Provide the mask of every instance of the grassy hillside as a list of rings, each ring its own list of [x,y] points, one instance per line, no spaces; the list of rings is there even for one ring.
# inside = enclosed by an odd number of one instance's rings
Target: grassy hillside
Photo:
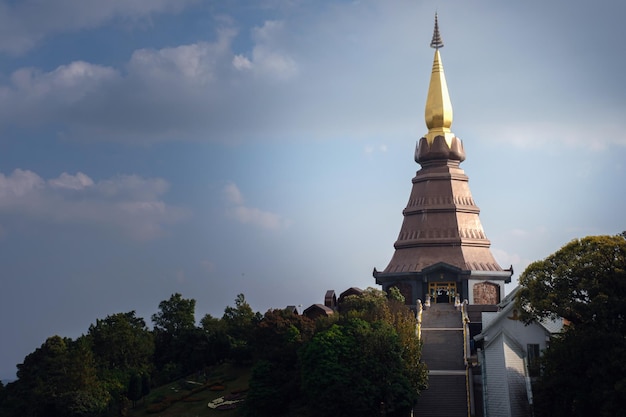
[[[227,399],[231,396],[235,397],[245,395],[240,392],[247,390],[250,377],[250,368],[238,367],[228,364],[224,364],[212,369],[207,375],[193,375],[188,378],[153,389],[145,399],[138,402],[134,409],[129,409],[128,417],[201,417],[206,416],[233,417],[239,415],[238,408],[223,410],[209,408],[208,403],[222,397]]]

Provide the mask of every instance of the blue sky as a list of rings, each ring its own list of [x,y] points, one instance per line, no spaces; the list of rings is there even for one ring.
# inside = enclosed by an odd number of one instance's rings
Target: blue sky
[[[373,286],[372,268],[383,269],[390,260],[417,165],[413,160],[414,143],[426,132],[423,116],[433,54],[429,46],[436,9],[445,46],[441,52],[454,110],[453,130],[464,142],[467,158],[463,165],[493,251],[502,266],[514,265],[516,279],[528,263],[548,256],[573,238],[596,234],[616,234],[626,229],[626,162],[626,60],[623,51],[625,5],[620,1],[403,1],[247,1],[143,0],[121,1],[61,0],[0,0],[0,378],[13,378],[16,364],[51,335],[77,337],[100,317],[133,310],[148,321],[160,302],[176,292],[197,300],[196,319],[207,313],[217,316],[242,292],[255,310],[322,302],[325,290]]]

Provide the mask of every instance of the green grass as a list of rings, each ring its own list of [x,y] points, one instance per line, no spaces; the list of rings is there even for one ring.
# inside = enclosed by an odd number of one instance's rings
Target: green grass
[[[250,378],[250,367],[239,367],[229,364],[223,364],[211,371],[207,377],[206,385],[219,384],[225,387],[224,391],[212,391],[208,388],[192,393],[190,389],[201,386],[193,384],[185,384],[178,381],[153,389],[145,399],[138,402],[137,406],[128,412],[128,417],[210,417],[214,416],[227,417],[234,417],[239,415],[239,409],[227,410],[215,410],[208,407],[208,403],[217,398],[227,395],[234,390],[247,389]],[[165,409],[156,413],[147,413],[148,407],[159,402],[160,399],[167,398],[173,399],[180,398],[185,395],[189,395],[186,401],[174,401]],[[195,377],[191,376],[186,381],[195,381]]]

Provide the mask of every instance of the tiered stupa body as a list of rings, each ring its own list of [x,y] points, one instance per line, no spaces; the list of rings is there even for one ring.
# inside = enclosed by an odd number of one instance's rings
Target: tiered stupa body
[[[397,240],[394,245],[395,252],[387,267],[382,271],[373,270],[376,283],[382,285],[384,290],[396,286],[405,297],[407,304],[415,306],[417,298],[424,302],[429,295],[433,302],[452,302],[457,294],[461,300],[467,299],[470,304],[497,304],[504,295],[504,282],[510,282],[512,269],[504,270],[495,260],[490,250],[490,243],[485,234],[479,218],[479,210],[472,197],[467,176],[459,165],[466,158],[462,142],[450,130],[453,113],[439,51],[442,46],[436,19],[432,45],[435,50],[434,59],[425,112],[425,116],[428,133],[420,139],[416,147],[415,161],[422,166],[412,181],[413,185],[407,206],[403,212],[404,220]]]

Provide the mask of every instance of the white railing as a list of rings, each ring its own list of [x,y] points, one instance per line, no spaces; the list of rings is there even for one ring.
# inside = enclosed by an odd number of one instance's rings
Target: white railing
[[[421,340],[421,325],[422,321],[423,307],[422,303],[420,299],[417,299],[417,305],[416,322],[417,320],[416,327],[416,332],[417,338]]]
[[[464,340],[463,345],[465,370],[466,387],[467,409],[467,415],[470,417],[475,414],[473,402],[473,392],[472,385],[473,383],[471,375],[470,364],[471,355],[470,338],[469,326],[470,320],[467,311],[468,300],[466,298],[460,306],[462,316],[463,332],[463,338]],[[455,299],[455,306],[457,302]]]

